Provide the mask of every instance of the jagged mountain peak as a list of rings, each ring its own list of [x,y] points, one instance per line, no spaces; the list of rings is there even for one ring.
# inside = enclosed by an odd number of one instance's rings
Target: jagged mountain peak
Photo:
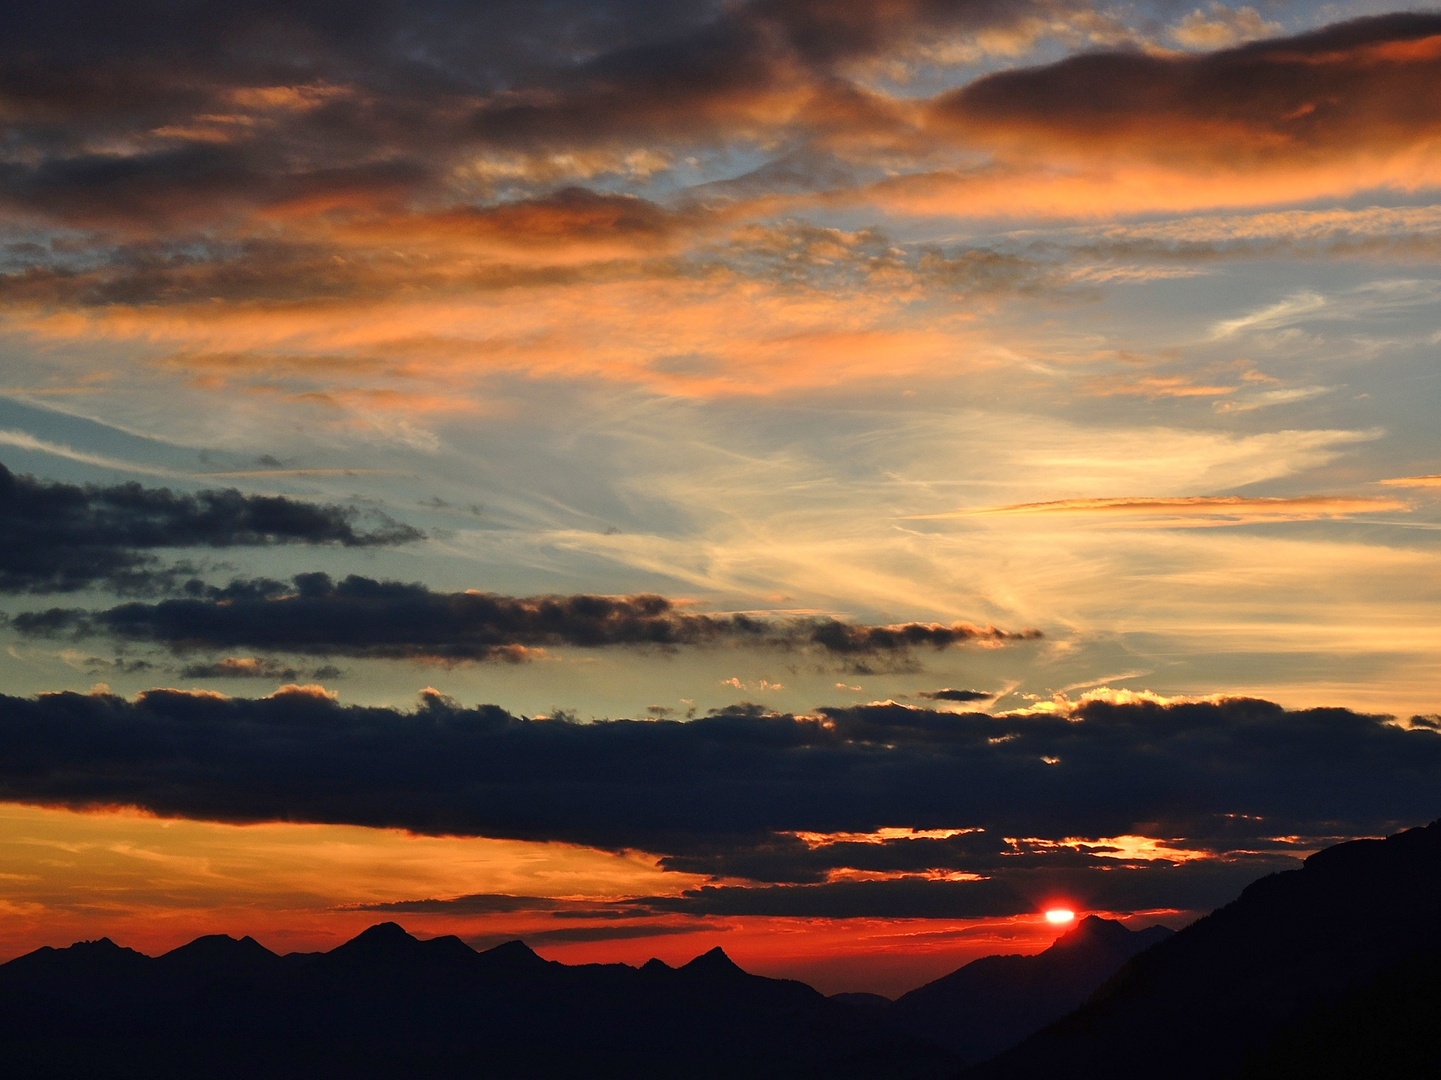
[[[244,956],[275,955],[249,935],[237,939],[225,934],[214,934],[199,937],[162,955],[161,958],[189,955],[237,955]]]
[[[744,974],[743,970],[737,966],[720,946],[716,946],[685,964],[680,970],[689,972],[706,973]]]
[[[480,953],[480,957],[487,963],[513,969],[544,967],[550,966],[550,962],[541,957],[522,940],[516,939],[502,943]]]
[[[1058,937],[1052,945],[1051,949],[1087,946],[1130,947],[1138,934],[1158,939],[1172,932],[1163,927],[1153,927],[1140,930],[1132,930],[1119,921],[1096,915],[1087,915],[1074,927]]]

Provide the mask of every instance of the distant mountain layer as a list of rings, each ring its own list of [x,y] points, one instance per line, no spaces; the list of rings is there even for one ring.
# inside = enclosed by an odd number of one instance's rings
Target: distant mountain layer
[[[1159,926],[1134,933],[1118,922],[1090,915],[1041,954],[992,956],[979,959],[952,973],[902,996],[889,1011],[890,1020],[901,1030],[939,1042],[968,1062],[984,1061],[1076,1008],[1135,955],[1172,935],[1172,931]]]
[[[965,1080],[1139,1080],[1163,1076],[1171,1080],[1215,1080],[1250,1068],[1254,1077],[1431,1076],[1441,1071],[1382,1073],[1370,1067],[1340,1069],[1338,1055],[1364,1056],[1393,1050],[1435,1060],[1437,1016],[1416,1007],[1414,997],[1441,950],[1441,826],[1440,822],[1380,840],[1361,840],[1326,849],[1309,858],[1301,869],[1269,876],[1248,887],[1237,900],[1139,955],[1080,1009],[991,1061],[965,1071]],[[1312,1073],[1302,1066],[1308,1057],[1319,1058],[1324,1071]]]
[[[803,983],[750,976],[716,949],[675,970],[656,960],[639,969],[623,965],[568,966],[546,961],[518,941],[478,954],[454,936],[419,942],[395,924],[381,924],[329,953],[276,956],[249,938],[208,937],[154,959],[104,940],[32,953],[0,967],[0,1073],[17,1080],[90,1076],[128,1080],[298,1078],[580,1077],[595,1078],[870,1077],[921,1080],[953,1074],[959,1059],[936,1045],[896,1033],[851,1005],[830,1001]]]

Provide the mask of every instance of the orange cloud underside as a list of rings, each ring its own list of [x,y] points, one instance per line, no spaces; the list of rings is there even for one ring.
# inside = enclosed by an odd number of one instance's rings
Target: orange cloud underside
[[[460,408],[453,395],[499,373],[623,382],[681,396],[752,395],[980,362],[966,315],[942,312],[916,327],[897,317],[897,298],[884,292],[836,295],[813,289],[783,289],[761,283],[729,280],[627,282],[530,290],[523,296],[486,294],[461,299],[350,305],[334,303],[257,307],[114,309],[88,314],[42,314],[12,319],[12,326],[45,342],[124,341],[143,343],[165,356],[164,367],[187,372],[194,383],[209,389],[239,389],[326,401],[420,413]]]
[[[544,911],[460,915],[360,910],[356,905],[483,893],[593,901],[599,904],[626,896],[673,894],[703,881],[694,875],[661,872],[643,853],[616,854],[563,844],[414,835],[348,826],[269,824],[239,826],[155,817],[132,810],[76,812],[0,803],[0,961],[40,947],[105,937],[154,955],[208,933],[250,934],[276,952],[330,949],[376,921],[395,920],[420,937],[458,934],[481,945],[527,936],[541,955],[567,963],[616,962],[639,964],[653,956],[677,965],[718,944],[749,971],[805,979],[824,991],[861,990],[897,995],[985,954],[1041,951],[1057,935],[1040,914],[1002,919],[818,919],[763,917],[556,918]],[[634,936],[595,941],[547,940],[556,930],[638,928]]]
[[[1255,169],[1216,164],[1187,169],[1120,160],[1088,161],[1067,153],[1037,149],[1034,155],[1001,159],[980,170],[918,174],[885,181],[863,190],[826,195],[826,202],[868,204],[895,214],[1014,218],[1104,219],[1133,214],[1282,205],[1320,198],[1342,198],[1368,191],[1418,192],[1441,185],[1441,157],[1431,145],[1421,145],[1386,154],[1358,154],[1341,161],[1281,162]],[[1176,131],[1175,139],[1187,139],[1188,132]]]
[[[167,950],[204,933],[250,933],[277,950],[328,948],[387,916],[344,906],[476,893],[590,898],[600,901],[626,896],[676,892],[702,880],[691,875],[663,872],[644,854],[612,854],[566,844],[412,835],[396,830],[277,823],[240,826],[155,817],[131,810],[84,813],[0,803],[0,956],[9,957],[39,946],[107,935],[144,951]]]

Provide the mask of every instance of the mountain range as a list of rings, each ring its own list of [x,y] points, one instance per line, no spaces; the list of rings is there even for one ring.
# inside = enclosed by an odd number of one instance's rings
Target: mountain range
[[[37,951],[0,966],[0,1038],[6,1075],[18,1080],[331,1077],[648,1078],[814,1077],[889,1080],[1109,1080],[1161,1076],[1180,1080],[1401,1079],[1441,1073],[1441,834],[1440,822],[1384,839],[1346,843],[1315,854],[1301,868],[1261,879],[1232,903],[1174,934],[1160,927],[1134,932],[1114,921],[1089,916],[1039,955],[985,957],[892,1002],[872,995],[823,995],[803,983],[749,975],[717,948],[676,969],[661,963],[568,966],[543,959],[517,940],[479,953],[454,936],[420,941],[392,922],[380,924],[330,952],[276,955],[252,939],[209,936],[153,959],[104,939]]]
[[[676,1077],[789,1076],[941,1078],[1008,1045],[1072,1008],[1128,958],[1169,931],[1131,932],[1119,923],[1091,916],[1038,956],[996,956],[979,960],[894,1002],[872,995],[824,996],[802,983],[748,975],[717,948],[676,969],[654,959],[638,969],[619,964],[571,966],[544,960],[518,940],[478,953],[454,936],[419,941],[394,923],[381,923],[328,953],[276,955],[248,937],[207,936],[154,959],[103,939],[59,949],[43,948],[0,967],[0,1031],[12,1076],[67,1077],[95,1068],[107,1076],[451,1076],[478,1069],[488,1076],[558,1075]]]
[[[104,940],[33,952],[0,967],[0,1040],[9,1077],[215,1078],[292,1077],[681,1077],[790,1076],[943,1077],[957,1068],[957,1058],[936,1045],[899,1034],[801,983],[748,975],[717,948],[676,969],[654,959],[639,969],[620,964],[569,966],[544,960],[518,940],[480,953],[453,936],[420,941],[393,923],[383,923],[328,953],[277,956],[250,938],[205,937],[155,959]]]

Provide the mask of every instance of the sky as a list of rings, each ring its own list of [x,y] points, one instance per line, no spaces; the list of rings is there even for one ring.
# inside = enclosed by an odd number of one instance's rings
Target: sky
[[[1441,456],[1433,420],[1441,387],[1441,13],[1374,4],[919,0],[174,2],[57,0],[0,14],[0,955],[104,935],[154,953],[207,933],[251,934],[276,950],[327,948],[382,919],[485,946],[517,937],[564,962],[685,960],[719,943],[745,968],[839,989],[900,993],[984,953],[1043,949],[1048,906],[1178,927],[1330,842],[1421,824],[1441,814]]]

